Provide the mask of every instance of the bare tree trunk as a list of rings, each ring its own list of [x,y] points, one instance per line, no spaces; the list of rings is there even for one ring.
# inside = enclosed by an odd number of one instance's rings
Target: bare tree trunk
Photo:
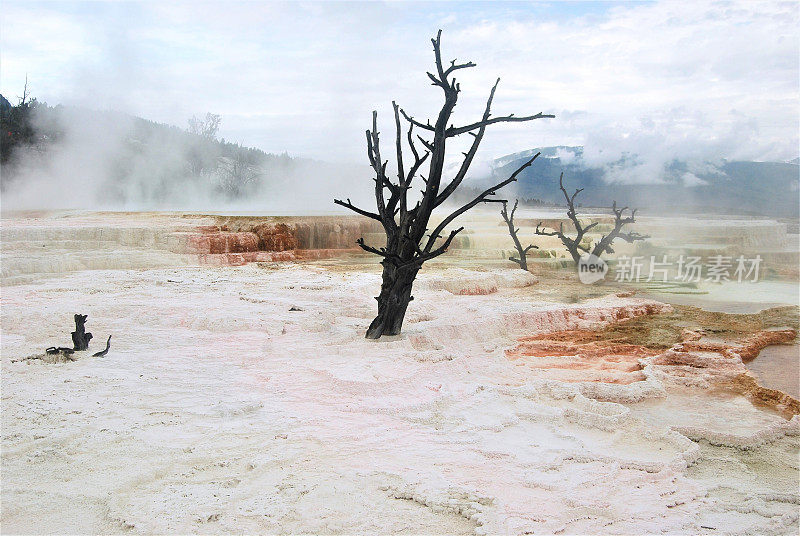
[[[569,248],[569,252],[576,266],[579,264],[582,255],[577,248]]]
[[[398,267],[391,263],[384,263],[383,274],[383,281],[380,294],[377,298],[378,304],[378,314],[369,326],[365,338],[376,339],[384,335],[396,335],[400,333],[406,312],[409,304],[413,299],[411,295],[413,283],[420,267],[416,265],[411,265],[407,267]]]

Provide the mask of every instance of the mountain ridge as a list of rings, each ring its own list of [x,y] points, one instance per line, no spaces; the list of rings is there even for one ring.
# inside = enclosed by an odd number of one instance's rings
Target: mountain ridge
[[[691,162],[676,160],[665,167],[661,177],[651,177],[651,182],[614,182],[613,169],[624,170],[628,163],[624,160],[615,162],[612,169],[587,164],[583,158],[583,148],[571,146],[551,146],[531,149],[494,159],[491,176],[478,181],[483,184],[507,175],[538,151],[543,155],[517,177],[517,196],[541,199],[545,203],[563,204],[563,196],[558,187],[559,176],[563,171],[565,187],[571,192],[579,188],[584,188],[577,199],[584,206],[608,206],[615,200],[618,204],[658,211],[728,213],[762,215],[781,217],[798,217],[800,210],[799,166],[796,162],[767,162],[747,161]],[[561,161],[566,154],[569,161]]]

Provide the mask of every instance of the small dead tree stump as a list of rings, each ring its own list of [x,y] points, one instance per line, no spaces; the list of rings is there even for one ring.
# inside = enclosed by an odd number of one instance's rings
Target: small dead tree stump
[[[92,334],[85,331],[85,324],[88,315],[75,314],[74,317],[76,328],[71,334],[75,351],[84,351],[88,349],[89,342],[92,338]]]

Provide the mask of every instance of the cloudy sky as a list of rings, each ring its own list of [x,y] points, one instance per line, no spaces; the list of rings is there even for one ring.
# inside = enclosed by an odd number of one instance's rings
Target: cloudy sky
[[[455,120],[467,122],[479,113],[495,77],[502,79],[494,107],[496,114],[550,112],[557,119],[500,126],[486,136],[481,157],[488,159],[537,146],[586,144],[589,159],[608,162],[626,153],[645,155],[644,170],[673,158],[786,160],[798,157],[799,2],[549,2],[545,3],[417,2],[157,2],[129,3],[19,2],[4,0],[0,24],[0,91],[14,102],[28,74],[32,94],[44,101],[126,111],[156,121],[185,126],[189,116],[209,111],[223,115],[221,137],[267,150],[339,161],[364,161],[363,134],[374,108],[383,115],[385,132],[391,126],[390,103],[394,98],[416,117],[434,117],[440,104],[440,91],[430,86],[424,72],[432,67],[430,37],[443,28],[443,57],[474,61],[478,66],[462,75],[462,93]]]

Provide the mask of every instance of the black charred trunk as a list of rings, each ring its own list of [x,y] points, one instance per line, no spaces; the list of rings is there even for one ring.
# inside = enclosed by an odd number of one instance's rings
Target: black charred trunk
[[[71,333],[75,351],[84,351],[88,349],[89,343],[92,338],[92,334],[85,331],[85,324],[87,317],[87,315],[74,314],[74,318],[76,326],[76,330]]]
[[[384,261],[383,278],[380,295],[376,298],[378,302],[378,314],[369,327],[366,334],[366,338],[377,339],[384,335],[398,335],[401,331],[404,318],[409,304],[414,299],[411,295],[413,283],[420,267],[416,265],[400,267],[396,266],[392,263]]]

